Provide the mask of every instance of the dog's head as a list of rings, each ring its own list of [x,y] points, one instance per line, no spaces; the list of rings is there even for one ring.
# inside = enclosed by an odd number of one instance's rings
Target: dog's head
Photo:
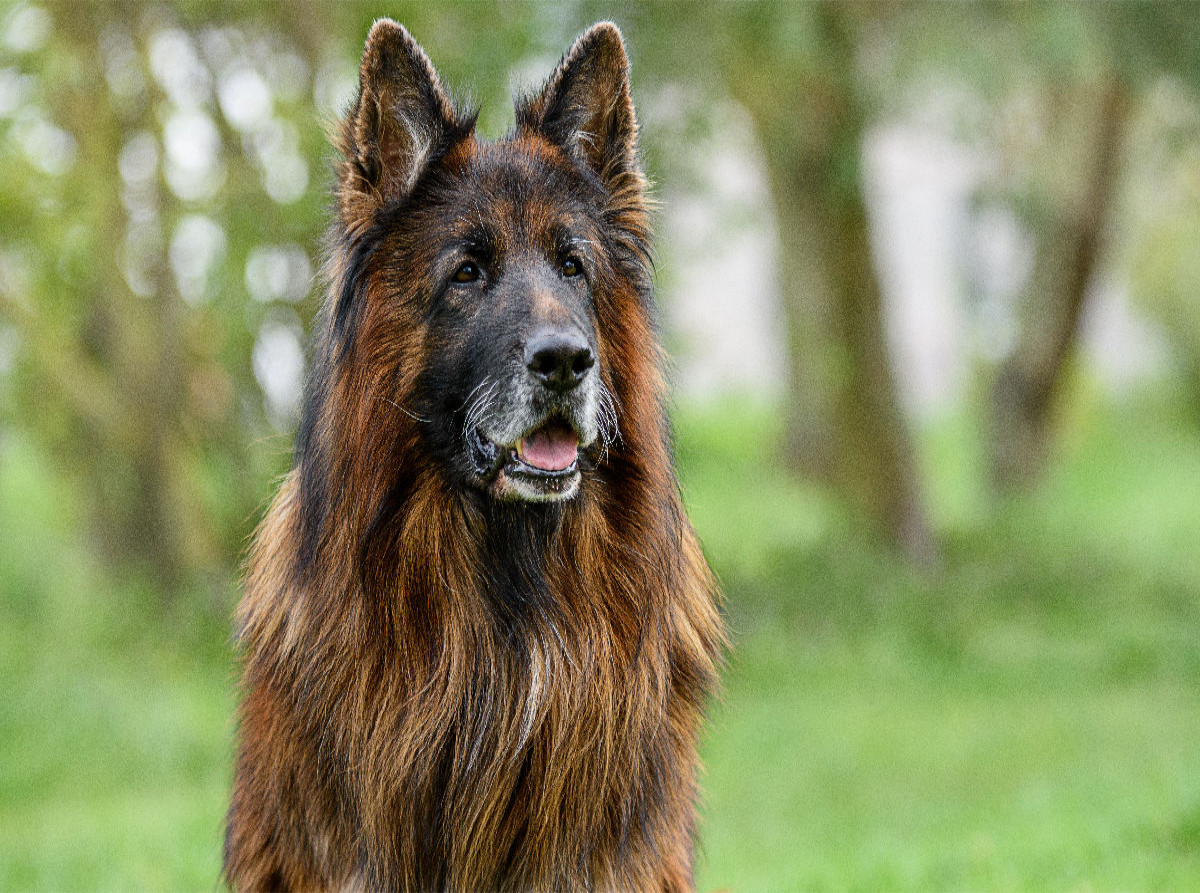
[[[618,436],[618,405],[613,382],[620,359],[610,341],[611,328],[629,324],[616,319],[616,293],[647,276],[644,187],[636,150],[636,126],[624,47],[617,27],[602,22],[581,35],[540,93],[518,100],[514,133],[492,144],[475,138],[474,117],[455,108],[427,57],[403,26],[381,19],[371,30],[363,56],[358,98],[342,129],[338,192],[337,292],[329,312],[331,362],[358,370],[362,397],[379,413],[401,412],[416,424],[420,443],[456,481],[502,500],[547,502],[572,497]]]

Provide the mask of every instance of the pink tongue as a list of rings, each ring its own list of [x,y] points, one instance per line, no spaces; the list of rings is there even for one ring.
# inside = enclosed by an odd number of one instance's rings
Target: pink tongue
[[[527,464],[545,471],[562,471],[569,467],[577,458],[578,438],[574,431],[565,426],[553,425],[537,430],[521,439],[518,449],[519,456]]]

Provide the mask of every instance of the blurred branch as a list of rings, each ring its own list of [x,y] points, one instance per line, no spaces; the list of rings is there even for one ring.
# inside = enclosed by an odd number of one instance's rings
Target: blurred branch
[[[1028,484],[1036,478],[1046,463],[1052,412],[1062,388],[1064,375],[1099,258],[1116,191],[1120,151],[1129,116],[1130,101],[1126,85],[1115,70],[1110,70],[1100,87],[1091,128],[1092,142],[1083,163],[1076,169],[1066,197],[1051,211],[1040,236],[1021,335],[1016,348],[998,372],[991,397],[991,470],[994,483],[1002,490]]]

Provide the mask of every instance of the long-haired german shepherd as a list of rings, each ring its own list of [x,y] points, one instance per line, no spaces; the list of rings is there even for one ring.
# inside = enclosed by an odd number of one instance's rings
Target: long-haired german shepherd
[[[497,143],[476,139],[473,118],[450,101],[426,55],[401,25],[382,19],[372,28],[363,53],[359,94],[341,129],[328,294],[292,470],[257,533],[238,619],[245,658],[239,751],[225,847],[225,875],[236,890],[682,891],[692,889],[698,734],[723,642],[713,580],[682,510],[672,463],[651,295],[646,185],[638,159],[626,53],[617,27],[598,23],[579,38],[541,92],[517,101],[515,130]]]

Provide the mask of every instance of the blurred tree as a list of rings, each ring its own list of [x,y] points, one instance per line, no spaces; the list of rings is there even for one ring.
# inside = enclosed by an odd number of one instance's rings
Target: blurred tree
[[[172,360],[178,349],[177,318],[162,287],[163,264],[145,267],[148,299],[135,303],[115,261],[92,266],[95,258],[121,258],[125,223],[116,169],[126,122],[135,131],[147,124],[147,106],[130,110],[123,122],[110,100],[96,38],[119,11],[86,6],[48,21],[52,36],[36,73],[40,97],[36,114],[54,114],[54,137],[60,154],[40,176],[28,184],[42,187],[23,202],[25,243],[5,247],[20,252],[33,293],[6,294],[6,308],[19,321],[32,365],[20,396],[27,401],[27,413],[63,463],[71,463],[90,493],[94,529],[110,554],[147,556],[165,583],[174,582],[182,562],[183,536],[172,517],[174,447],[162,425],[163,417],[179,400],[180,378]],[[26,150],[26,165],[46,168],[45,160]]]
[[[728,23],[722,32],[723,70],[732,93],[751,113],[765,152],[780,241],[780,282],[788,323],[791,382],[787,452],[794,467],[833,482],[910,557],[924,560],[932,555],[933,544],[912,447],[900,406],[887,344],[881,289],[872,256],[862,174],[863,137],[870,113],[855,74],[862,31],[890,9],[874,5],[765,3],[721,9]]]
[[[1196,147],[1200,139],[1200,28],[1196,27],[1196,6],[1189,2],[1171,2],[1120,9],[1116,26],[1124,37],[1124,55],[1146,86],[1148,126],[1137,147],[1139,185],[1148,198],[1139,214],[1144,224],[1132,249],[1132,291],[1142,307],[1161,324],[1180,368],[1192,417],[1200,424],[1200,280],[1200,161]]]
[[[1133,288],[1140,305],[1162,324],[1182,374],[1185,400],[1194,423],[1200,426],[1200,299],[1200,254],[1196,246],[1200,245],[1200,160],[1193,155],[1175,161],[1167,175],[1175,188],[1162,199],[1167,208],[1158,208],[1136,248],[1133,263]],[[1198,107],[1192,111],[1194,132],[1200,135],[1200,116]]]
[[[862,171],[863,139],[873,110],[860,78],[859,53],[864,34],[896,11],[892,3],[799,3],[767,0],[743,4],[630,4],[622,9],[638,35],[636,73],[646,80],[681,84],[681,95],[700,94],[687,110],[700,119],[731,98],[748,112],[764,155],[779,244],[778,279],[786,323],[789,372],[785,456],[793,470],[827,484],[851,504],[881,536],[914,560],[927,561],[935,551],[912,445],[900,406],[884,321],[882,295],[871,249]],[[671,164],[671,150],[654,152],[655,156]]]
[[[313,269],[305,249],[319,232],[321,200],[308,182],[322,139],[302,140],[290,119],[299,112],[311,131],[313,64],[246,7],[243,31],[201,19],[185,19],[171,7],[136,4],[71,4],[18,6],[7,23],[39,33],[36,51],[15,54],[23,92],[3,145],[10,220],[0,247],[9,274],[0,286],[1,305],[21,333],[13,386],[22,424],[88,495],[87,525],[110,562],[140,567],[166,595],[188,580],[227,580],[263,488],[256,483],[280,465],[280,450],[270,457],[250,444],[271,431],[267,410],[282,419],[289,412],[285,396],[266,406],[251,356],[273,337],[289,353],[280,332],[299,332],[302,322],[290,305],[307,294]]]
[[[329,147],[321,122],[331,126],[356,87],[358,55],[379,4],[242,3],[238,4],[18,3],[3,13],[0,72],[0,351],[14,354],[4,384],[13,399],[2,420],[38,442],[85,497],[90,516],[79,521],[114,568],[139,568],[165,596],[194,581],[225,587],[273,475],[287,467],[288,439],[263,447],[264,439],[291,432],[303,376],[303,335],[319,303],[313,283],[326,214]],[[515,55],[538,51],[537,7],[464,3],[391,7],[431,49],[450,84],[486,84],[484,128],[496,133],[511,119],[507,77]]]
[[[993,481],[1003,490],[1033,481],[1045,465],[1051,429],[1051,419],[1098,263],[1116,192],[1120,151],[1129,115],[1128,88],[1116,70],[1107,69],[1096,84],[1080,84],[1077,79],[1051,79],[1046,85],[1051,100],[1047,122],[1050,143],[1058,149],[1052,157],[1057,176],[1052,179],[1053,200],[1040,203],[1032,216],[1036,234],[1036,258],[1023,305],[1024,315],[1016,347],[1001,365],[991,392],[991,464]],[[1075,111],[1085,110],[1087,120],[1080,122]]]
[[[1046,464],[1052,435],[1052,421],[1091,285],[1106,254],[1104,242],[1110,236],[1121,175],[1122,147],[1128,136],[1134,105],[1146,88],[1168,71],[1194,81],[1200,73],[1200,45],[1193,4],[1132,2],[1113,5],[1015,4],[1007,10],[1022,39],[1045,102],[1043,125],[1045,133],[1034,176],[1028,179],[1021,203],[1036,243],[1035,264],[1023,304],[1023,317],[1017,344],[996,375],[990,398],[990,451],[992,479],[1001,491],[1024,486],[1036,480]]]

